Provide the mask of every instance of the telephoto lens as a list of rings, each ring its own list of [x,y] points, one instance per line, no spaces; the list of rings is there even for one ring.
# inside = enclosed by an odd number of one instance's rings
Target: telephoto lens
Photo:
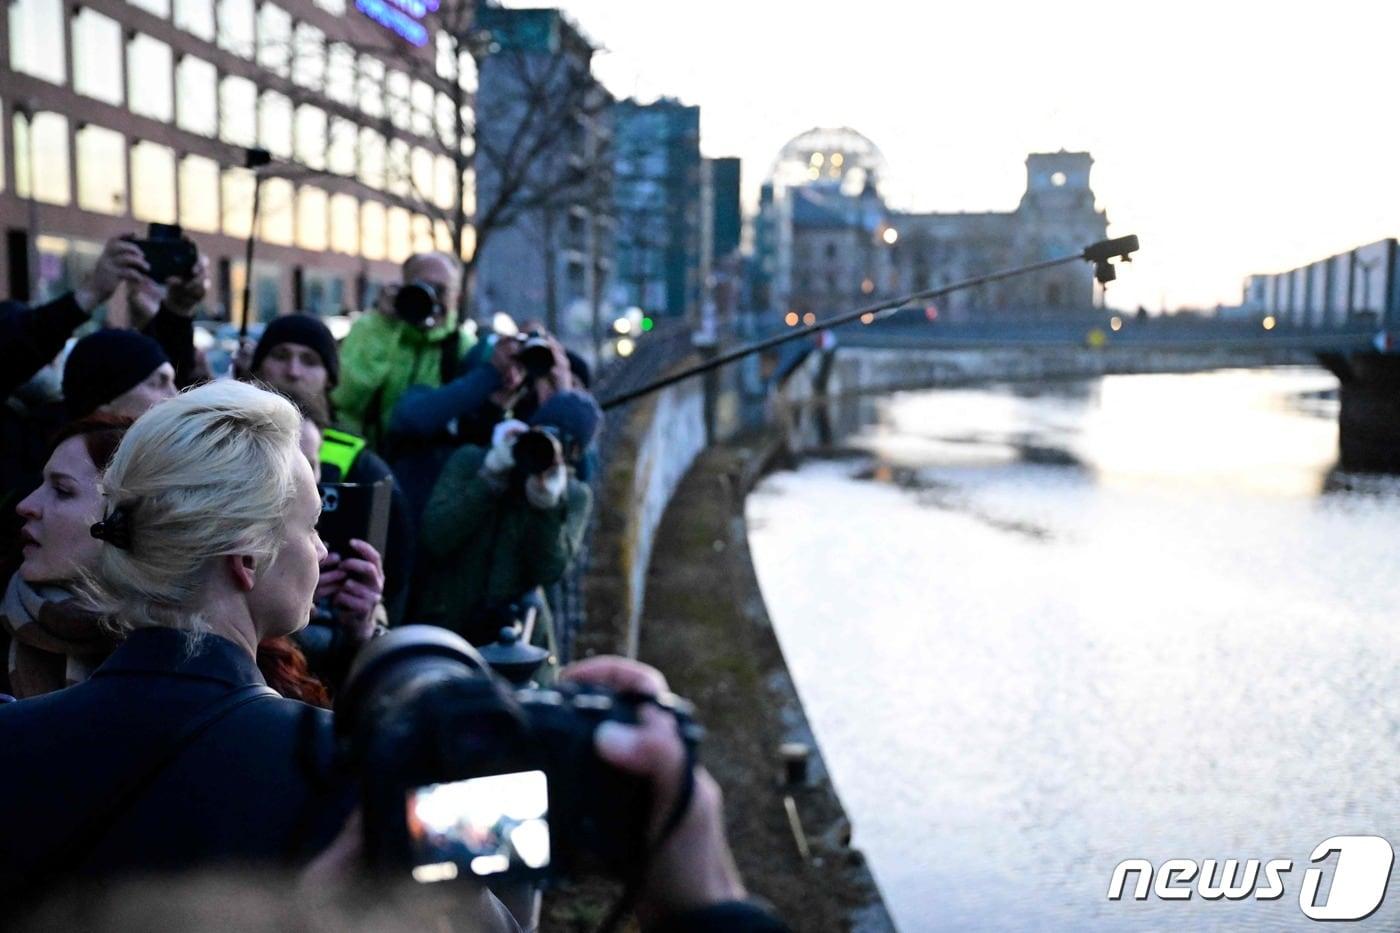
[[[517,436],[512,449],[513,457],[516,469],[524,477],[539,475],[562,461],[562,450],[558,440],[550,433],[537,429],[532,429]]]
[[[517,354],[517,359],[530,378],[540,378],[549,374],[554,367],[555,361],[553,348],[546,336],[538,331],[519,336],[521,347]]]
[[[440,305],[436,289],[430,284],[420,281],[415,281],[401,287],[396,294],[394,300],[395,313],[401,319],[416,326],[424,326],[437,317]]]

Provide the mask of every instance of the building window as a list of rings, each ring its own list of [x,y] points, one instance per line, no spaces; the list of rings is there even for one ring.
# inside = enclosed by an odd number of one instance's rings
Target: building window
[[[182,129],[210,137],[217,136],[219,119],[217,70],[213,64],[191,56],[184,56],[176,67],[177,96],[176,101],[176,123]]]
[[[219,201],[220,175],[218,162],[201,156],[187,155],[181,161],[179,169],[179,193],[180,223],[185,229],[203,232],[218,232],[220,225]]]
[[[460,122],[457,117],[457,112],[452,99],[447,94],[438,94],[437,99],[437,109],[436,118],[438,139],[447,147],[452,147],[458,138],[460,130]]]
[[[416,200],[425,201],[432,201],[434,194],[435,172],[435,165],[433,155],[430,151],[420,147],[416,147],[412,150],[411,163],[412,195]]]
[[[386,151],[384,137],[371,129],[361,128],[359,132],[359,178],[362,183],[377,190],[381,190],[385,187]]]
[[[78,129],[75,137],[77,165],[78,205],[83,209],[106,214],[118,215],[126,213],[126,175],[125,142],[121,133],[102,127],[91,125]]]
[[[291,158],[293,149],[293,137],[292,126],[293,114],[291,102],[287,97],[279,93],[267,91],[261,95],[258,106],[258,141],[261,146],[277,157],[285,159]]]
[[[13,136],[15,151],[16,194],[20,197],[58,205],[66,205],[71,202],[69,146],[69,130],[67,118],[59,114],[48,112],[33,114],[31,121],[17,114],[13,119]]]
[[[295,193],[292,181],[280,178],[267,178],[262,183],[262,190],[259,205],[259,237],[270,243],[290,246],[294,243],[295,225],[294,209]]]
[[[162,19],[168,19],[170,14],[170,9],[169,0],[127,0],[131,5],[141,8]]]
[[[302,105],[296,110],[295,143],[295,157],[300,163],[317,170],[324,170],[326,166],[327,128],[327,117],[325,111],[310,105]]]
[[[132,112],[167,123],[172,119],[174,112],[172,81],[172,53],[169,45],[144,34],[138,34],[127,44],[127,70],[129,107]]]
[[[296,241],[298,246],[309,250],[324,251],[327,247],[328,196],[322,189],[306,186],[297,191],[296,210]]]
[[[435,45],[435,70],[438,77],[445,81],[451,82],[457,79],[457,43],[447,31],[443,30],[437,33]]]
[[[66,65],[64,36],[64,17],[62,0],[14,0],[8,6],[8,13],[10,65],[14,70],[57,84],[66,82]]]
[[[175,0],[174,20],[176,27],[207,41],[213,41],[216,33],[213,0]]]
[[[415,252],[431,252],[435,247],[432,224],[430,217],[422,215],[414,215],[412,219],[413,247]]]
[[[177,218],[176,202],[175,155],[171,148],[142,140],[131,147],[131,204],[133,217],[141,221],[163,223],[175,223]]]
[[[355,255],[360,251],[359,236],[359,205],[353,196],[341,193],[333,195],[330,200],[330,247],[333,251]]]
[[[326,61],[325,34],[319,29],[306,23],[298,23],[295,32],[295,52],[292,79],[295,83],[303,87],[318,91],[322,89],[325,81]]]
[[[450,230],[446,222],[441,220],[435,220],[433,223],[433,232],[437,250],[449,254],[453,251],[453,241]]]
[[[451,210],[454,206],[456,198],[455,182],[456,168],[454,161],[446,156],[436,156],[435,161],[434,196],[433,200],[436,205],[444,210]]]
[[[356,146],[360,129],[352,122],[342,118],[332,118],[330,122],[327,149],[326,168],[332,173],[349,177],[356,174]]]
[[[78,93],[119,106],[123,101],[121,60],[122,37],[120,25],[114,20],[87,8],[82,8],[72,20],[72,34],[74,65],[73,86]]]
[[[383,260],[386,255],[386,221],[384,204],[373,201],[367,201],[362,204],[360,217],[361,223],[361,252],[364,257],[371,260]]]
[[[220,84],[219,119],[220,138],[227,143],[242,147],[251,147],[257,145],[257,88],[251,80],[237,76],[226,76]]]
[[[422,81],[414,81],[412,88],[412,131],[420,136],[429,137],[433,134],[435,114],[435,95],[431,86]]]
[[[369,56],[362,56],[359,61],[359,69],[358,92],[360,109],[369,117],[380,118],[384,117],[384,90],[385,68],[382,62]],[[30,0],[30,2],[40,2],[40,0]]]
[[[274,4],[266,3],[259,8],[257,15],[257,61],[259,65],[284,78],[289,76],[291,71],[293,32],[292,19],[289,13]]]
[[[390,207],[387,213],[388,258],[393,262],[402,263],[413,253],[412,244],[411,215],[406,209],[399,207]]]
[[[254,194],[254,177],[251,171],[241,168],[228,168],[223,171],[221,190],[221,208],[223,232],[227,235],[245,240],[251,232],[251,217]]]
[[[331,99],[348,107],[352,107],[356,105],[355,68],[355,54],[351,47],[343,43],[333,43],[328,47],[325,94]]]
[[[410,146],[405,140],[396,138],[389,141],[386,166],[386,187],[391,193],[404,197],[411,196],[410,153]]]
[[[253,0],[218,0],[217,7],[217,42],[219,47],[246,59],[250,59],[254,56],[255,42],[255,16]]]
[[[407,74],[399,71],[391,71],[387,74],[385,95],[390,117],[394,126],[407,131],[411,126],[411,110],[412,106],[411,91],[411,82]]]

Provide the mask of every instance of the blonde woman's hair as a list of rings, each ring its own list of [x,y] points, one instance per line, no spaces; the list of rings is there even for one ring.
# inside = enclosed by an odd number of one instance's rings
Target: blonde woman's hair
[[[202,635],[206,620],[190,609],[214,559],[233,554],[253,554],[260,570],[275,557],[285,539],[285,517],[294,496],[301,416],[287,399],[247,384],[226,380],[201,386],[153,407],[128,429],[102,480],[107,517],[117,512],[127,531],[120,547],[107,537],[88,591],[89,600],[119,631],[155,626],[185,629]]]

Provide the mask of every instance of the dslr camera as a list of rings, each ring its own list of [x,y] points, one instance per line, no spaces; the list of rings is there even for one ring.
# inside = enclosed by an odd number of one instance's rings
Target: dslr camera
[[[593,733],[605,721],[636,724],[641,706],[655,703],[675,713],[680,738],[693,750],[700,737],[685,701],[672,697],[652,698],[578,685],[513,688],[490,669],[476,650],[451,631],[431,626],[405,626],[371,642],[357,658],[335,704],[335,727],[342,755],[360,778],[367,858],[376,869],[430,883],[469,877],[491,885],[594,870],[626,880],[643,869],[652,801],[648,782],[617,770],[595,755]]]
[[[519,334],[514,338],[519,344],[516,358],[530,379],[537,379],[548,375],[553,369],[555,361],[553,348],[546,334],[541,331],[532,331],[527,333]]]
[[[436,286],[419,279],[401,286],[394,297],[394,312],[400,319],[415,326],[427,328],[432,327],[444,314],[442,299]]]

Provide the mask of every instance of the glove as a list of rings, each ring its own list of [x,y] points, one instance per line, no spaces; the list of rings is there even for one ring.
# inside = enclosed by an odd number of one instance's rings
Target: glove
[[[493,429],[491,448],[483,462],[483,471],[496,478],[501,478],[514,467],[513,450],[514,439],[520,434],[528,430],[528,426],[517,420],[504,420]]]
[[[567,486],[567,473],[565,467],[561,464],[542,474],[530,477],[525,483],[525,493],[530,505],[538,509],[547,510],[557,506]]]

